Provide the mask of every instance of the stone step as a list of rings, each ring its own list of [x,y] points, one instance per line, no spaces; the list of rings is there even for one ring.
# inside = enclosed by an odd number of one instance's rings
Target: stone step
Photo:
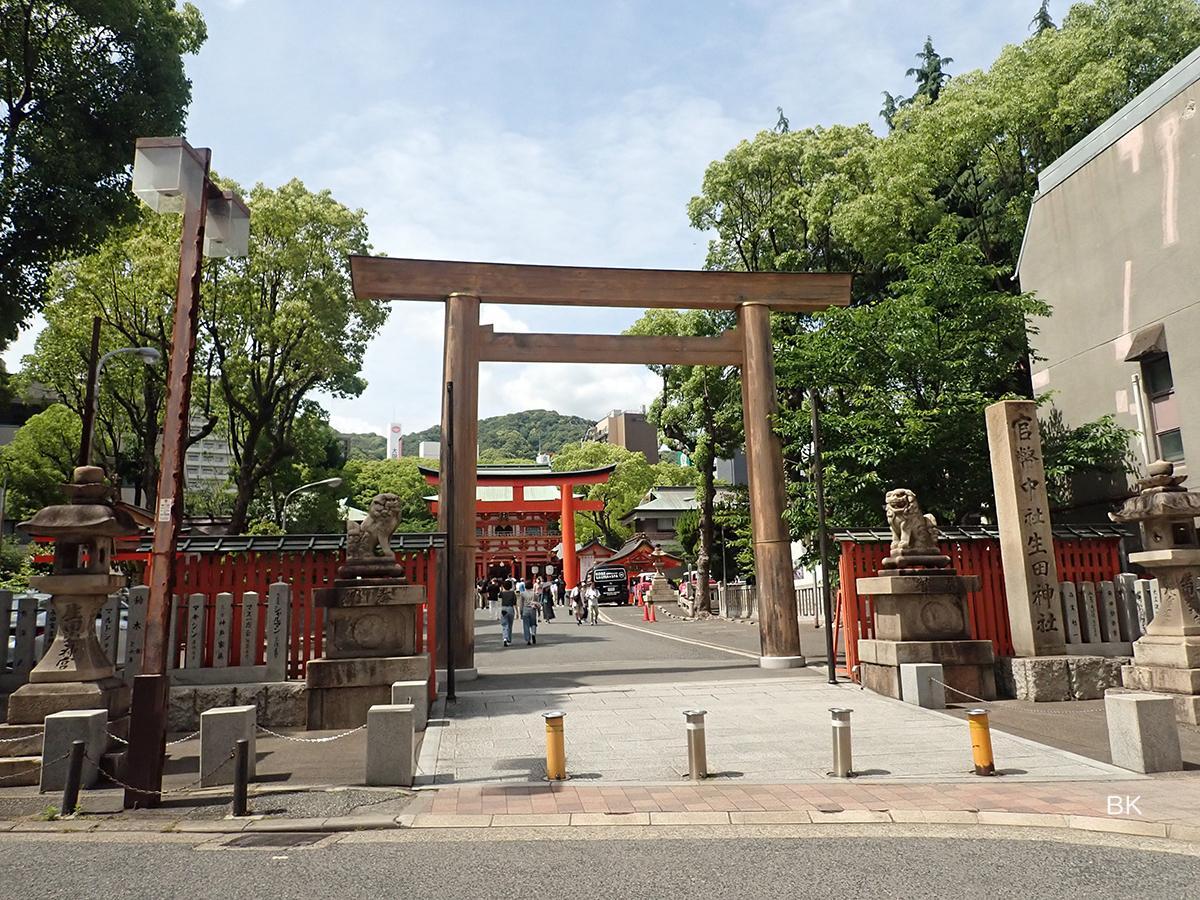
[[[17,725],[7,725],[0,725],[0,759],[29,756],[33,754],[41,755],[42,750],[42,740],[44,728],[41,724]]]
[[[39,754],[35,756],[25,756],[0,758],[0,785],[5,787],[20,786],[37,786],[40,781],[40,768],[41,758]]]

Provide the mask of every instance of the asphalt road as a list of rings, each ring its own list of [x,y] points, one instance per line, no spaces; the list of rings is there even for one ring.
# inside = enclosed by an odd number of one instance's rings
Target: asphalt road
[[[477,898],[771,898],[775,897],[1022,898],[1168,898],[1193,896],[1200,879],[1200,857],[1144,849],[1136,843],[1110,841],[1094,846],[1029,835],[1029,839],[859,835],[731,838],[714,834],[701,841],[654,835],[642,840],[565,837],[553,831],[526,834],[521,840],[499,837],[493,831],[422,836],[404,832],[326,839],[315,847],[266,847],[258,849],[196,849],[192,843],[121,843],[32,836],[0,836],[0,898],[226,898],[403,897],[466,900]]]

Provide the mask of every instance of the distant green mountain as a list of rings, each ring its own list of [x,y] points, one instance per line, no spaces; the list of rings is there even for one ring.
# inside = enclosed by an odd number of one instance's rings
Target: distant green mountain
[[[338,433],[338,438],[347,444],[347,459],[362,459],[369,460],[386,458],[387,442],[383,435],[372,433]]]
[[[563,415],[551,410],[528,410],[479,420],[479,446],[482,459],[533,460],[539,452],[557,452],[565,442],[580,440],[587,429],[594,425],[594,421],[576,416]],[[403,453],[407,456],[417,456],[420,441],[440,442],[440,425],[403,436]]]

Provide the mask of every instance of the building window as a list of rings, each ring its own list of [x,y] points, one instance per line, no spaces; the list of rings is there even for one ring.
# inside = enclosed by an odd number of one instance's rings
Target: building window
[[[1151,422],[1159,457],[1168,461],[1177,462],[1184,459],[1184,451],[1181,434],[1178,409],[1168,353],[1161,353],[1141,361],[1144,388],[1150,404]]]
[[[543,528],[539,525],[530,525],[525,528],[526,535],[533,536],[541,536],[543,533]]]
[[[498,525],[493,527],[493,535],[498,536],[514,536],[514,526],[510,525]]]

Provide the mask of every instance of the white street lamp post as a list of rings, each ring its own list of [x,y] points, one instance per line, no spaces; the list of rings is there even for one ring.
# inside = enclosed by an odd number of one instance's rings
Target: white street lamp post
[[[287,525],[287,506],[292,497],[299,493],[310,491],[320,488],[336,489],[343,484],[343,479],[339,477],[334,477],[302,485],[285,495],[281,508],[279,525],[286,533]]]

